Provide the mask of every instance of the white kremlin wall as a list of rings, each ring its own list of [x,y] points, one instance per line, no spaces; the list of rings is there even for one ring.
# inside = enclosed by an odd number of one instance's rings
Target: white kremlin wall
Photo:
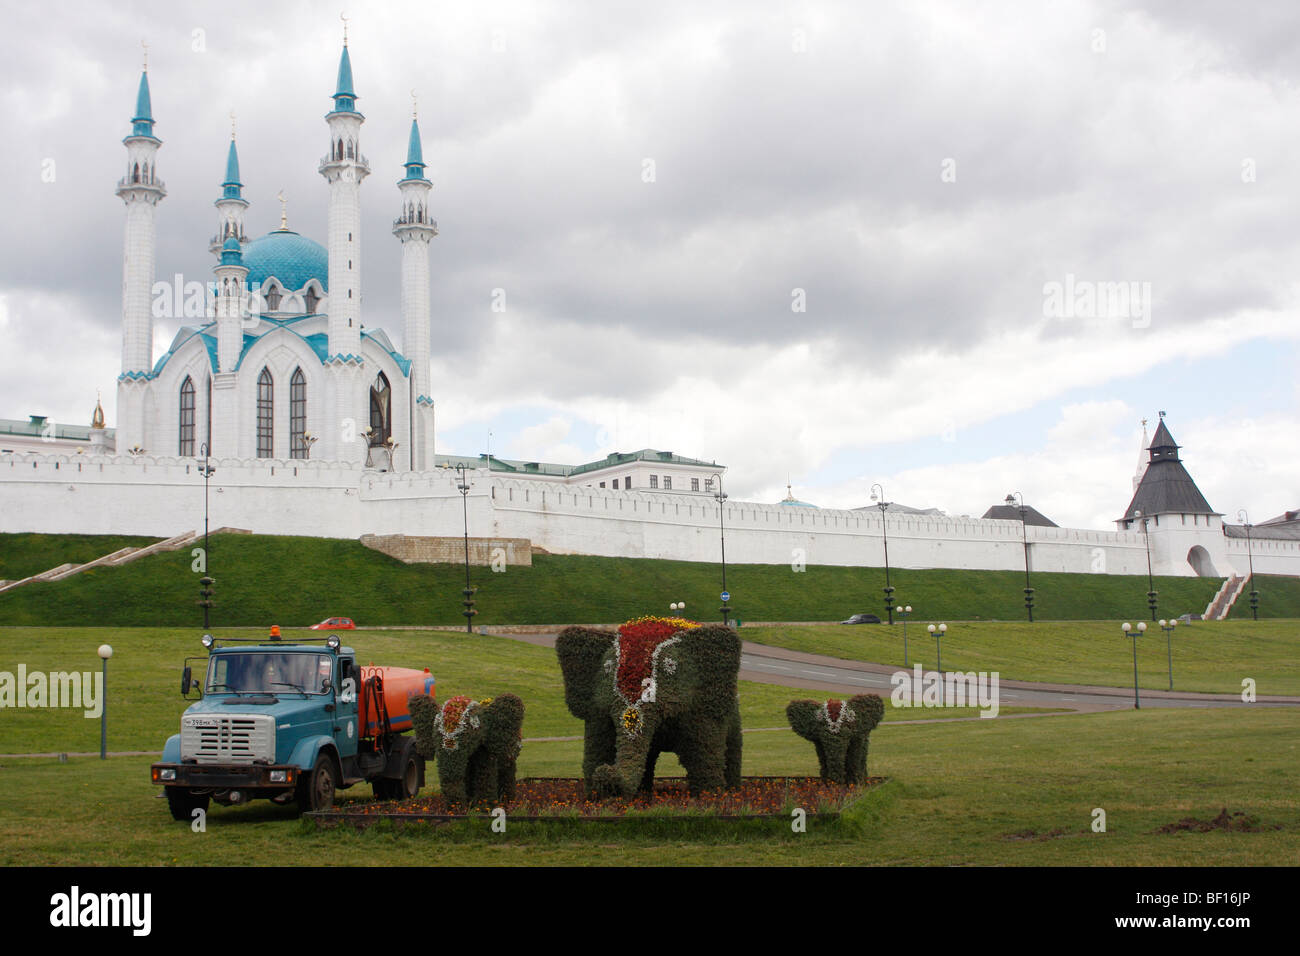
[[[454,471],[442,469],[417,473],[380,473],[342,462],[263,459],[215,459],[210,488],[210,527],[238,527],[257,533],[357,539],[362,535],[456,536],[462,534],[462,508]],[[718,504],[704,495],[602,489],[504,477],[477,470],[467,504],[470,536],[521,538],[550,553],[638,557],[710,562],[719,560]],[[134,534],[164,537],[203,527],[204,483],[196,459],[143,456],[138,458],[16,453],[0,456],[0,532]],[[848,511],[729,501],[724,514],[728,563],[882,566],[881,515],[872,511]],[[911,568],[1024,569],[1020,522],[892,513],[887,519],[890,566]],[[1144,575],[1147,569],[1143,533],[1028,526],[1031,570]],[[1216,519],[1214,527],[1152,529],[1149,540],[1155,574],[1193,575],[1185,556],[1198,543],[1206,548],[1218,576],[1247,573],[1246,542],[1224,537]],[[1256,573],[1300,574],[1300,542],[1255,539],[1252,546]]]

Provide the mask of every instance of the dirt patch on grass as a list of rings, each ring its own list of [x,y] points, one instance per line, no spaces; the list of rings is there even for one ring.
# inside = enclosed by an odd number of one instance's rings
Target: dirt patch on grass
[[[1023,830],[1003,835],[1002,840],[1015,842],[1026,841],[1044,841],[1061,837],[1079,835],[1075,832],[1070,832],[1060,828],[1055,828],[1045,833],[1040,833],[1032,829]]]
[[[1153,832],[1160,833],[1197,832],[1203,833],[1218,830],[1237,832],[1257,832],[1282,829],[1281,824],[1265,824],[1260,822],[1258,818],[1243,811],[1229,812],[1226,807],[1212,820],[1202,820],[1192,817],[1187,817],[1175,822],[1160,826]]]

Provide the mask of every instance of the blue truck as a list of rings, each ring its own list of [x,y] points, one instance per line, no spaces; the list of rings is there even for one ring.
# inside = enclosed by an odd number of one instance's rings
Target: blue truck
[[[265,797],[280,805],[295,802],[303,812],[332,808],[337,790],[369,782],[377,798],[391,799],[413,798],[425,783],[424,759],[416,752],[408,700],[413,695],[435,696],[436,682],[429,670],[359,665],[354,649],[342,646],[337,636],[283,643],[276,626],[268,639],[217,639],[204,634],[207,657],[186,659],[181,678],[181,696],[200,695],[182,714],[180,732],[167,739],[160,761],[151,765],[151,782],[163,787],[173,819],[189,821],[212,801],[228,807]],[[195,679],[194,661],[202,662],[203,678]]]

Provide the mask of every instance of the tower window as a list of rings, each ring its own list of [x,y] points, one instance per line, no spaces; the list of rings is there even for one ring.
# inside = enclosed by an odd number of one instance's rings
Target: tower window
[[[370,446],[383,446],[391,435],[391,390],[389,381],[381,371],[370,390],[370,425],[371,429]]]
[[[291,379],[290,412],[290,448],[291,458],[300,459],[307,459],[307,446],[304,440],[306,429],[306,379],[300,367],[294,373]]]
[[[195,389],[191,377],[187,376],[180,387],[179,426],[179,454],[184,457],[192,457],[195,452],[195,423],[196,401]]]
[[[263,367],[258,379],[257,412],[257,458],[273,458],[273,380],[268,368]]]

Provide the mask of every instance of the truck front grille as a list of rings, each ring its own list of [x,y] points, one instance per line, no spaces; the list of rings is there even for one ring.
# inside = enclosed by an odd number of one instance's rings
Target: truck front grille
[[[275,735],[274,718],[262,715],[202,715],[183,718],[181,740],[181,760],[195,760],[200,763],[251,764],[257,762],[273,762],[275,755]]]

